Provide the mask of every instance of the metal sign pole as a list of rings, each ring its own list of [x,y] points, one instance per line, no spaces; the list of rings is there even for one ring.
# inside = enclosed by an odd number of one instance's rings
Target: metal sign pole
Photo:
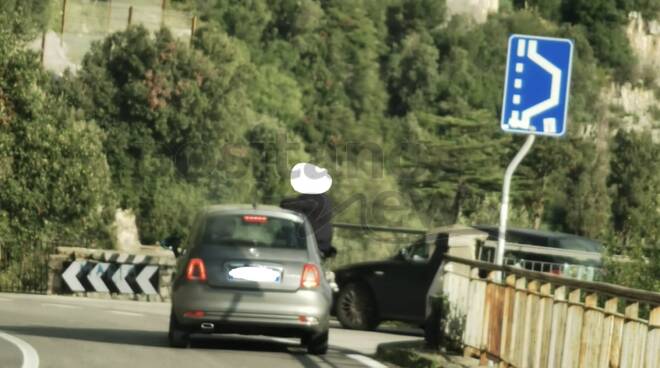
[[[505,250],[507,221],[508,217],[509,195],[511,179],[516,169],[520,163],[528,153],[535,140],[535,135],[530,134],[523,145],[520,150],[509,164],[505,173],[502,194],[502,198],[499,229],[498,242],[496,253],[495,264],[499,265],[503,264]],[[501,281],[501,275],[498,271],[497,277],[498,281]]]

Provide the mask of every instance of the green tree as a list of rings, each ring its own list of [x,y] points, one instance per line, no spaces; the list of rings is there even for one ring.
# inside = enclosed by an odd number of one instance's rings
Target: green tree
[[[407,36],[413,33],[423,33],[441,29],[445,20],[446,12],[446,5],[444,1],[430,0],[395,0],[387,4],[386,17],[386,21],[388,33],[388,44],[396,44],[402,42]]]
[[[411,114],[407,120],[410,131],[410,141],[406,142],[410,148],[407,153],[407,166],[412,168],[400,178],[402,187],[410,193],[413,203],[423,204],[416,208],[428,215],[432,224],[436,225],[458,222],[460,218],[469,217],[478,210],[481,202],[487,194],[499,190],[501,183],[501,172],[504,142],[509,138],[500,133],[497,125],[482,111],[477,111],[467,118],[447,117],[421,113]]]
[[[610,259],[608,270],[610,280],[633,287],[643,288],[656,291],[660,290],[660,228],[660,195],[657,190],[660,186],[660,145],[654,143],[648,134],[619,131],[614,138],[609,181],[612,193],[613,232],[609,246],[610,254],[627,256],[630,262],[619,262],[616,258]]]
[[[543,17],[559,23],[567,22],[582,27],[586,30],[591,46],[598,57],[598,62],[603,66],[612,69],[617,80],[621,82],[628,81],[633,81],[637,74],[635,58],[626,36],[624,28],[628,20],[628,14],[633,11],[639,12],[647,19],[655,19],[660,11],[660,2],[651,0],[536,0],[516,0],[513,5],[519,9],[527,8],[539,13]]]
[[[636,61],[624,31],[624,26],[627,21],[628,11],[632,10],[629,6],[623,7],[624,2],[608,0],[577,0],[573,1],[563,1],[561,10],[562,14],[562,20],[585,27],[591,45],[601,64],[613,69],[619,81],[631,80],[635,68]]]
[[[657,189],[660,185],[660,145],[654,143],[649,135],[620,130],[614,138],[611,166],[611,173],[609,181],[613,194],[612,209],[614,230],[618,235],[619,240],[624,248],[633,246],[650,247],[658,247],[660,243],[660,199]]]
[[[44,31],[48,26],[53,9],[53,2],[49,0],[3,0],[0,4],[0,19],[1,23],[0,27],[11,32],[14,36],[23,40],[29,40],[35,37],[39,31]]]
[[[249,87],[250,91],[249,95],[256,112],[278,118],[282,122],[288,127],[293,129],[301,123],[304,116],[304,112],[302,102],[302,92],[295,78],[271,64],[266,64],[258,67],[257,75],[252,80]]]
[[[254,201],[278,204],[289,190],[290,184],[290,168],[298,162],[308,162],[308,157],[304,150],[304,145],[299,137],[285,129],[283,125],[276,120],[264,116],[259,123],[250,128],[245,134],[250,148],[250,161],[252,173],[255,180],[255,186]]]
[[[303,118],[297,124],[296,130],[307,141],[309,150],[320,151],[325,146],[332,147],[356,141],[381,139],[371,133],[379,124],[386,106],[386,92],[380,77],[379,59],[384,46],[371,19],[367,15],[361,3],[345,1],[315,3],[308,0],[296,3],[289,1],[277,1],[272,3],[274,16],[263,50],[254,50],[256,60],[274,64],[296,79],[302,98]]]
[[[566,175],[567,180],[564,187],[565,198],[563,204],[565,213],[561,229],[573,233],[597,239],[603,239],[607,234],[607,228],[610,223],[610,199],[608,193],[606,180],[608,171],[607,165],[604,161],[605,157],[597,151],[595,145],[584,139],[573,143],[577,148],[579,157],[570,164],[566,165],[568,169]]]
[[[150,243],[189,223],[188,210],[177,211],[178,217],[174,223],[164,224],[162,218],[155,218],[171,205],[159,202],[179,198],[171,192],[177,188],[185,192],[190,184],[196,188],[193,197],[217,202],[225,200],[240,201],[253,179],[248,169],[238,160],[229,159],[225,151],[229,145],[240,142],[251,113],[247,92],[248,78],[253,69],[246,51],[222,33],[200,31],[193,49],[174,39],[166,29],[152,36],[142,27],[131,27],[124,32],[115,33],[102,42],[95,44],[85,58],[77,79],[76,96],[70,98],[81,108],[86,118],[97,122],[107,132],[104,147],[112,173],[113,181],[122,207],[135,209],[143,241]],[[183,201],[182,206],[197,206],[199,201]]]
[[[387,72],[388,78],[388,90],[390,94],[389,109],[391,114],[404,116],[411,111],[436,111],[438,107],[434,106],[438,96],[438,86],[440,82],[440,74],[438,68],[439,54],[430,36],[425,33],[412,33],[402,40],[400,44],[393,46],[394,50],[390,52]]]
[[[80,241],[86,238],[94,240],[100,245],[108,245],[107,227],[114,207],[110,187],[110,175],[102,148],[103,133],[95,124],[78,119],[64,101],[53,94],[51,82],[52,77],[41,69],[36,54],[24,50],[16,40],[12,30],[0,29],[0,230],[2,239],[28,241],[37,239]]]
[[[545,18],[558,22],[561,21],[561,9],[563,0],[514,0],[513,2],[515,7],[522,8],[531,9],[536,12],[537,12]]]
[[[260,0],[225,0],[214,2],[206,1],[202,19],[216,23],[230,35],[238,38],[253,46],[254,48],[258,48],[266,30],[270,23],[273,16],[268,3]]]

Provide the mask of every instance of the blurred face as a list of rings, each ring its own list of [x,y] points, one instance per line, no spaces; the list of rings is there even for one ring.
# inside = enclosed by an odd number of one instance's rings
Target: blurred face
[[[303,194],[321,194],[326,192],[332,187],[332,178],[325,169],[309,163],[298,163],[292,168],[290,180],[291,185],[296,192]]]

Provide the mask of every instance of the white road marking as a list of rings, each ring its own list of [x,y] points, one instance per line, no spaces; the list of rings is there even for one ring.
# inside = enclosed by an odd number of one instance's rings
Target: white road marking
[[[348,357],[365,365],[370,368],[386,368],[388,367],[379,362],[373,359],[363,355],[357,354],[347,354],[347,358]]]
[[[80,307],[76,306],[68,305],[64,304],[50,303],[41,303],[42,306],[53,307],[71,309],[80,309]]]
[[[35,349],[31,345],[24,341],[18,338],[0,331],[0,338],[1,338],[13,344],[18,347],[22,354],[23,360],[21,368],[39,368],[39,357]]]
[[[115,314],[129,316],[133,316],[137,317],[144,316],[144,314],[131,312],[121,311],[115,310],[111,310],[108,312]]]

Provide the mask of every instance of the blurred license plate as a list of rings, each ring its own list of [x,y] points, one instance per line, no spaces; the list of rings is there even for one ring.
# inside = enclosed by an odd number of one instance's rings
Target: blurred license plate
[[[232,281],[242,281],[265,282],[280,283],[282,272],[279,270],[273,268],[261,266],[239,266],[231,268],[228,272],[228,278]]]

